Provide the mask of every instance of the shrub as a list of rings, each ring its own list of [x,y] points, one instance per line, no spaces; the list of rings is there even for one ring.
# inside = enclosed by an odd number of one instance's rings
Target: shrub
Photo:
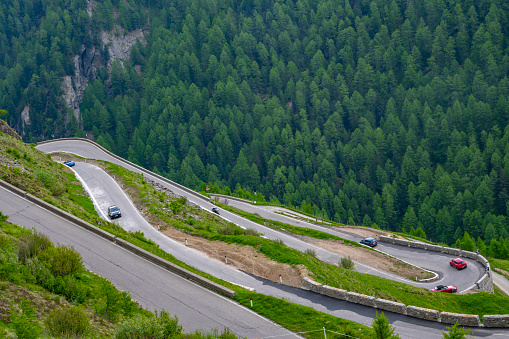
[[[35,171],[35,175],[38,181],[39,181],[44,184],[44,185],[46,188],[50,188],[52,184],[56,181],[55,177],[52,173],[48,171],[43,169],[38,169],[40,170]]]
[[[260,235],[260,233],[254,229],[253,228],[249,228],[245,230],[244,231],[244,235],[248,236],[252,236],[259,237]]]
[[[151,240],[146,238],[144,235],[144,233],[140,231],[130,233],[134,236],[132,237],[134,237],[139,240],[148,244],[155,245],[157,244],[155,242]]]
[[[10,148],[9,147],[6,151],[11,154],[16,158],[19,159],[21,156],[18,150],[16,149]]]
[[[36,317],[34,305],[28,300],[21,298],[19,304],[11,305],[11,322],[12,324],[18,339],[33,339],[38,338],[41,329]]]
[[[115,288],[111,283],[105,282],[102,289],[103,293],[104,301],[103,305],[98,307],[96,310],[97,313],[105,318],[113,321],[117,320],[118,316],[122,309],[122,295]]]
[[[50,334],[54,336],[72,337],[79,336],[86,336],[91,330],[89,315],[82,307],[74,306],[69,308],[59,308],[52,311],[45,320],[45,324]]]
[[[201,330],[197,330],[195,333],[186,335],[186,339],[203,339],[201,338],[211,339],[215,338],[222,339],[234,339],[238,338],[229,328],[225,328],[220,334],[217,330],[208,331],[210,332],[205,332]]]
[[[66,192],[66,188],[64,184],[60,182],[57,182],[52,185],[51,184],[50,190],[53,196],[60,196],[64,193]]]
[[[70,247],[61,245],[63,246],[49,248],[44,251],[41,255],[41,259],[49,264],[49,268],[53,275],[58,276],[63,276],[79,272],[83,267],[83,261],[80,254],[71,246]]]
[[[354,263],[352,259],[349,257],[341,257],[339,263],[338,263],[340,267],[342,267],[346,269],[351,269],[354,267]]]
[[[18,245],[18,250],[17,252],[19,261],[24,264],[26,260],[35,256],[36,256],[45,250],[53,247],[51,240],[45,235],[41,233],[35,232],[30,233],[22,236]]]
[[[186,196],[182,196],[178,198],[179,203],[182,205],[186,205],[188,201],[187,197]]]
[[[30,271],[32,275],[36,278],[37,283],[46,288],[52,291],[53,287],[53,283],[54,277],[51,273],[45,262],[40,261],[38,257],[33,257],[35,258],[30,258],[26,260],[25,265]]]
[[[244,229],[232,223],[229,223],[227,224],[219,230],[218,234],[229,235],[243,235],[244,233]]]
[[[315,257],[316,257],[316,251],[312,249],[308,249],[310,248],[306,249],[305,253],[308,255]]]
[[[47,287],[56,293],[65,296],[68,300],[77,302],[82,303],[87,299],[88,289],[86,285],[77,280],[72,276],[68,276],[62,277],[58,276],[52,280],[52,287]]]
[[[283,240],[278,238],[279,239],[272,240],[275,244],[284,245],[284,241]]]
[[[169,338],[182,334],[182,326],[178,324],[178,317],[170,317],[168,312],[163,310],[158,314],[156,313],[154,317],[135,316],[126,320],[120,324],[115,334],[115,339],[146,338],[152,338],[156,339]]]

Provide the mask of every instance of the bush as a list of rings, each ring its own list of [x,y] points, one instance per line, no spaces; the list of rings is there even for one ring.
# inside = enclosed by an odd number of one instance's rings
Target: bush
[[[11,305],[11,322],[12,324],[18,339],[33,339],[38,338],[41,329],[36,317],[34,305],[29,301],[25,299],[21,298],[19,304]]]
[[[310,248],[306,249],[305,253],[308,255],[315,257],[316,257],[316,251],[312,249],[308,249]]]
[[[75,277],[70,276],[60,277],[60,276],[53,279],[52,283],[53,287],[47,287],[54,292],[61,295],[65,296],[68,300],[77,302],[82,304],[86,299],[88,294],[88,290],[87,286],[74,278]]]
[[[49,268],[53,275],[58,276],[64,276],[75,273],[79,272],[83,267],[83,261],[80,254],[71,246],[61,246],[49,248],[43,252],[42,252],[40,256],[43,261],[49,264]]]
[[[53,310],[45,320],[45,324],[50,334],[54,336],[72,337],[79,336],[86,336],[91,330],[89,315],[82,307],[74,306],[69,308],[60,308]]]
[[[37,283],[46,288],[50,290],[54,289],[53,288],[53,283],[54,277],[51,273],[45,262],[40,261],[38,257],[33,258],[26,259],[25,265],[30,271],[32,275],[36,278]]]
[[[170,338],[182,334],[182,326],[178,324],[178,317],[170,317],[168,312],[162,310],[158,316],[157,311],[154,317],[135,316],[126,320],[120,324],[115,334],[115,339],[147,338],[159,339],[160,338]]]
[[[244,235],[245,233],[244,229],[232,223],[227,223],[225,226],[220,229],[218,233],[224,235]]]
[[[209,332],[205,332],[201,330],[197,330],[195,333],[191,334],[187,334],[186,337],[188,339],[200,339],[204,338],[209,339],[234,339],[239,338],[233,333],[232,333],[230,329],[226,328],[220,333],[219,334],[217,330],[213,330]]]
[[[97,314],[109,320],[116,321],[122,309],[122,296],[119,291],[115,289],[115,287],[108,282],[104,282],[102,289],[104,299],[103,304],[96,309]]]
[[[55,177],[52,173],[48,171],[43,169],[38,169],[40,170],[35,171],[35,176],[37,180],[44,184],[45,187],[49,189],[54,182],[56,181]]]
[[[244,235],[248,236],[252,236],[259,237],[260,235],[260,233],[254,229],[253,228],[249,228],[244,230]]]
[[[279,239],[272,240],[273,243],[281,245],[284,245],[284,241],[283,240],[278,238]]]
[[[53,196],[60,196],[64,193],[66,192],[66,188],[64,184],[60,182],[57,182],[52,185],[51,184],[50,190]]]
[[[51,240],[45,235],[41,233],[33,232],[22,236],[18,245],[18,250],[17,252],[18,256],[18,260],[23,264],[25,264],[26,260],[36,256],[45,250],[53,247]]]
[[[354,267],[354,263],[352,259],[349,257],[341,257],[339,263],[338,263],[340,267],[342,267],[346,269],[351,269]]]

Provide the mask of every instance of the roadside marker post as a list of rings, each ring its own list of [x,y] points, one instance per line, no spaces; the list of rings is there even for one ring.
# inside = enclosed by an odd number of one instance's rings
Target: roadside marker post
[[[225,256],[225,261],[227,265],[228,263],[228,261],[226,255]]]
[[[251,296],[250,298],[250,304],[252,308],[253,306],[253,304]]]
[[[282,278],[280,273],[279,278],[280,278],[280,282],[282,285]]]

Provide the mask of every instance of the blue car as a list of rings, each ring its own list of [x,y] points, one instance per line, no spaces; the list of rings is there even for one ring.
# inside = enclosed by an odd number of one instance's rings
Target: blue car
[[[73,161],[64,161],[64,165],[66,165],[70,167],[74,166],[75,164],[75,162]]]
[[[377,244],[377,240],[373,238],[366,238],[362,240],[361,239],[360,243],[363,244],[367,245],[371,247],[375,247]]]

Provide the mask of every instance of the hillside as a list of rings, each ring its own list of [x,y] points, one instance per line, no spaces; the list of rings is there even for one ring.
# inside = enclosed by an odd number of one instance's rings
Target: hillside
[[[97,1],[90,7],[62,0],[57,3],[33,5],[26,1],[2,4],[0,57],[5,61],[0,67],[2,108],[8,111],[7,120],[29,141],[72,135],[88,135],[118,154],[194,189],[202,190],[207,182],[213,192],[257,193],[257,199],[278,201],[342,223],[372,225],[398,231],[420,226],[431,240],[452,244],[466,233],[494,245],[496,257],[507,257],[509,187],[506,179],[509,105],[508,2],[500,1],[411,0],[407,1],[332,1],[232,2],[170,1],[147,2]],[[83,47],[96,49],[97,71],[85,74],[89,81],[79,106],[81,114],[76,120],[60,99],[62,77],[73,74],[73,55],[79,55]],[[112,54],[100,44],[103,29],[121,38],[138,29],[147,29],[146,41],[133,44],[128,61],[108,59]]]

